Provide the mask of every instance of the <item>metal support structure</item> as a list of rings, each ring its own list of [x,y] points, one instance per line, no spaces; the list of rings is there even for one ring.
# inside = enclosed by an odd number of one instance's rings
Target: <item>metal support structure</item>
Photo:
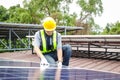
[[[16,33],[13,29],[12,31],[15,35],[25,46],[27,49],[27,46],[21,39]]]
[[[65,34],[66,36],[66,31],[67,31],[65,27],[64,29]]]
[[[8,42],[7,42],[8,44],[6,44],[1,40],[5,38],[2,38],[0,39],[0,43],[5,46],[5,48],[1,48],[0,51],[4,51],[4,50],[27,50],[27,49],[31,49],[31,38],[28,38],[28,44],[27,43],[25,43],[22,41],[22,38],[20,37],[21,36],[16,33],[16,31],[15,31],[16,29],[12,29],[12,28],[7,29],[8,30],[8,40],[7,40]],[[12,41],[14,41],[14,40],[12,40],[13,36],[15,35],[17,37],[16,39],[18,38],[20,42],[21,41],[21,43],[25,45],[25,48],[17,48],[14,46],[14,47],[12,47]],[[34,29],[27,29],[27,30],[23,29],[22,30],[24,30],[28,32],[28,35],[34,35],[35,31]],[[38,31],[36,30],[36,31]],[[12,34],[12,33],[14,33]],[[15,34],[13,35],[13,34]],[[23,33],[24,33],[24,32]],[[24,38],[25,38],[25,37]]]
[[[28,45],[28,48],[30,48],[30,38],[28,38],[28,43],[29,41]],[[30,29],[28,35],[30,36]]]
[[[28,42],[26,43],[22,41],[22,38],[27,38],[25,37],[29,35],[30,36],[36,34],[34,33],[41,29],[43,29],[42,25],[38,24],[22,24],[12,23],[8,23],[0,22],[0,43],[6,47],[2,47],[4,48],[1,47],[0,46],[1,50],[0,48],[0,51],[5,50],[21,50],[32,49],[31,44],[31,38],[28,38]],[[64,35],[66,35],[68,30],[68,32],[70,31],[77,30],[81,30],[84,28],[80,27],[74,26],[74,30],[73,27],[63,26],[57,26],[56,30],[58,30],[58,32],[64,32]],[[24,44],[18,48],[17,49],[17,45],[16,40],[19,39],[21,43],[22,44]],[[2,39],[5,39],[6,42],[2,41]]]
[[[11,34],[12,32],[11,31],[13,30],[9,29],[9,49],[11,49]]]
[[[91,57],[90,54],[90,47],[91,43],[88,43],[88,57],[90,58]]]
[[[9,49],[9,48],[0,38],[0,41],[5,47]]]

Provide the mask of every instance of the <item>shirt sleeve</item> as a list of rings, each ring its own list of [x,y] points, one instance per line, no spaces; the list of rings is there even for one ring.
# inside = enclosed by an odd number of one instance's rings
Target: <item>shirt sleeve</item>
[[[38,30],[35,34],[33,45],[33,46],[40,47],[41,44],[39,43],[41,43],[39,31]]]
[[[57,49],[62,49],[62,45],[61,34],[59,32],[57,38],[58,44],[57,45]]]

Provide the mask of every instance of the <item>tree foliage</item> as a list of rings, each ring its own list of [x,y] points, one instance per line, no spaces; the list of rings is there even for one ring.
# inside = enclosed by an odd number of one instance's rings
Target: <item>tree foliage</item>
[[[93,32],[91,31],[97,31],[96,33],[100,32],[92,29],[98,29],[99,25],[96,24],[95,24],[94,20],[94,16],[100,16],[102,14],[103,10],[102,4],[101,0],[76,0],[77,3],[80,7],[81,8],[80,15],[77,15],[78,11],[77,13],[69,14],[69,12],[70,10],[68,5],[72,3],[74,1],[72,0],[24,0],[23,2],[24,6],[22,9],[19,4],[15,6],[10,7],[8,10],[1,6],[0,7],[1,14],[0,15],[0,21],[10,22],[17,23],[26,23],[37,24],[41,24],[44,17],[48,16],[52,16],[56,21],[58,25],[67,26],[80,26],[84,27],[83,33],[85,34],[89,34]],[[79,17],[79,18],[77,21],[76,19]],[[95,26],[97,25],[97,27]]]
[[[113,35],[118,34],[120,34],[120,22],[119,21],[113,24],[111,23],[112,24],[107,24],[105,28],[102,33],[103,34],[113,34],[111,35],[115,34]]]
[[[43,18],[47,16],[52,16],[56,21],[57,19],[58,24],[63,24],[58,22],[60,22],[61,19],[62,21],[61,17],[62,19],[64,14],[61,12],[65,12],[69,11],[69,9],[67,5],[73,1],[71,0],[48,0],[50,1],[46,0],[30,0],[29,2],[26,0],[24,0],[24,7],[30,12],[30,16],[31,15],[33,20],[32,20],[34,23],[40,21],[40,24],[42,22]],[[62,3],[66,3],[63,7],[63,4]]]
[[[0,7],[0,21],[6,21],[8,19],[8,15],[7,10],[5,7],[1,6]]]
[[[101,0],[78,0],[77,3],[77,5],[78,3],[81,9],[80,16],[79,14],[80,17],[78,21],[80,23],[89,24],[86,26],[84,26],[86,30],[84,30],[88,32],[85,34],[87,34],[91,33],[93,25],[95,27],[97,25],[94,21],[94,16],[100,16],[101,15],[103,11],[102,2]],[[80,24],[79,26],[81,26]]]

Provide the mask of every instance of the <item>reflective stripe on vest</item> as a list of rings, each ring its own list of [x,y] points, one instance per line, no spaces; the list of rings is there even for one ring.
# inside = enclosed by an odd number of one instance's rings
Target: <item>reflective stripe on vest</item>
[[[44,30],[40,30],[41,37],[42,41],[42,46],[43,48],[42,53],[45,53],[53,51],[57,48],[57,44],[56,35],[56,31],[53,32],[53,37],[52,35],[53,39],[52,37],[53,45],[53,49],[51,50],[47,50],[46,40]]]

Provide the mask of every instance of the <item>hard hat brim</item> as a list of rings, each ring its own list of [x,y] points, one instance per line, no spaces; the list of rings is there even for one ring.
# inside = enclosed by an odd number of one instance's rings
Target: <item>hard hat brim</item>
[[[45,29],[44,30],[49,31],[53,31],[57,28],[49,29],[43,28]]]

